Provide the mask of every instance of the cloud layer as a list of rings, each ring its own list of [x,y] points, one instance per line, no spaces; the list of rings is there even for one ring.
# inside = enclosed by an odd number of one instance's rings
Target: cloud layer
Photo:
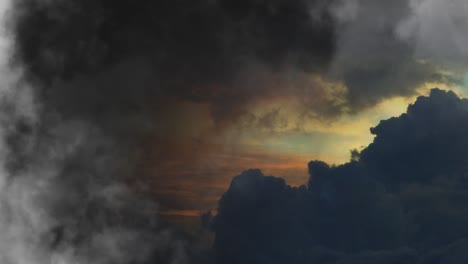
[[[86,115],[107,120],[111,114],[120,116],[129,112],[140,115],[153,114],[167,97],[210,105],[212,117],[218,123],[230,122],[249,112],[249,108],[261,101],[289,97],[300,103],[306,116],[315,117],[332,116],[362,110],[390,97],[414,95],[417,88],[426,82],[455,83],[457,79],[447,77],[431,60],[420,61],[416,55],[418,45],[408,39],[419,35],[407,23],[416,19],[413,6],[407,1],[368,1],[364,0],[342,1],[303,0],[283,1],[246,0],[242,1],[141,1],[137,4],[126,1],[56,1],[23,0],[16,2],[11,17],[15,43],[15,63],[23,67],[29,79],[47,87],[41,94],[48,103],[60,107],[61,113]]]

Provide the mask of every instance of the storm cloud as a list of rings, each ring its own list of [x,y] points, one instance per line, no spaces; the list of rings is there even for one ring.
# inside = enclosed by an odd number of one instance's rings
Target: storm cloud
[[[154,111],[162,97],[173,97],[196,102],[206,102],[211,104],[214,118],[219,121],[229,120],[245,111],[244,107],[264,94],[271,97],[276,93],[270,87],[276,82],[269,79],[289,68],[309,69],[321,72],[330,61],[335,45],[334,23],[328,10],[326,1],[218,1],[142,1],[135,3],[128,1],[45,1],[27,0],[15,3],[16,8],[12,14],[16,41],[16,56],[18,64],[22,65],[31,79],[37,81],[46,87],[51,97],[57,96],[65,111],[96,113],[100,104],[106,104],[107,111],[139,111],[144,113]],[[286,85],[289,77],[284,74],[281,84]]]
[[[458,81],[441,74],[432,61],[417,61],[413,36],[412,7],[405,1],[381,1],[259,0],[181,1],[71,0],[67,1],[19,0],[12,3],[7,22],[10,45],[4,52],[12,55],[3,66],[13,79],[2,92],[1,131],[1,218],[0,261],[10,264],[22,263],[186,263],[192,253],[186,239],[159,221],[157,198],[147,195],[145,175],[155,151],[149,142],[166,140],[164,120],[173,119],[164,112],[175,101],[208,104],[213,122],[222,130],[225,123],[236,121],[260,101],[291,97],[301,102],[306,115],[325,119],[359,111],[391,97],[413,95],[418,87],[426,81],[449,83]],[[222,263],[277,263],[316,260],[324,263],[346,261],[379,261],[384,258],[408,261],[428,252],[424,257],[442,259],[464,245],[466,212],[462,204],[454,203],[456,197],[464,197],[462,169],[462,138],[449,150],[441,139],[456,140],[464,134],[436,129],[423,121],[430,117],[442,127],[462,129],[465,102],[452,94],[435,90],[429,98],[422,98],[408,110],[408,124],[404,117],[384,122],[373,130],[376,141],[357,155],[355,161],[335,167],[319,162],[310,163],[311,181],[308,187],[291,188],[281,179],[263,176],[260,171],[251,170],[236,178],[223,198],[213,227],[216,233],[215,254]],[[407,156],[388,148],[399,144],[404,139],[409,153],[422,154]],[[267,116],[251,124],[265,123],[274,128],[276,118]],[[445,105],[454,123],[447,117],[435,118]],[[435,194],[440,196],[435,210],[424,207],[435,202]],[[421,166],[428,159],[437,169]],[[416,130],[403,137],[402,132],[408,128]],[[423,125],[412,128],[413,121]],[[388,163],[397,163],[387,171]],[[152,175],[157,183],[161,175]],[[446,229],[438,228],[441,222]]]
[[[254,102],[282,97],[291,97],[302,104],[307,117],[333,116],[362,110],[390,97],[414,95],[417,88],[426,82],[454,83],[458,79],[448,78],[430,61],[419,61],[415,56],[416,45],[400,37],[401,25],[410,18],[413,12],[409,1],[326,1],[318,0],[270,1],[254,0],[232,1],[228,0],[216,1],[201,0],[193,1],[141,1],[134,3],[127,1],[54,1],[23,0],[15,2],[11,16],[13,35],[16,41],[14,62],[25,70],[29,80],[40,84],[42,92],[49,104],[58,105],[63,113],[84,114],[107,120],[107,115],[120,115],[124,112],[131,112],[141,116],[154,113],[167,97],[210,105],[212,117],[218,123],[230,122],[247,113]],[[317,78],[326,80],[318,83]]]
[[[283,179],[264,175],[258,170],[248,170],[233,179],[229,189],[219,202],[218,214],[213,221],[213,229],[216,233],[215,250],[219,263],[394,263],[463,263],[467,261],[466,246],[468,211],[465,200],[468,196],[466,176],[468,101],[451,92],[433,89],[429,97],[420,97],[401,116],[385,120],[370,131],[376,136],[372,143],[354,156],[351,162],[334,167],[320,161],[310,161],[309,166],[310,179],[307,186],[289,187]]]

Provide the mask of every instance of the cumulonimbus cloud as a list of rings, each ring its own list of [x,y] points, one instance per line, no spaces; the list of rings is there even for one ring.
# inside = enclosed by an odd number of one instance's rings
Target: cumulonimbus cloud
[[[215,249],[219,263],[306,263],[310,262],[331,263],[444,263],[450,260],[460,264],[467,261],[468,255],[462,250],[466,245],[468,211],[464,202],[468,194],[466,175],[467,163],[468,101],[450,92],[434,89],[429,97],[421,97],[401,116],[385,120],[371,130],[375,137],[374,141],[348,163],[334,167],[320,161],[309,162],[310,180],[308,186],[289,187],[283,179],[263,175],[260,170],[249,170],[234,178],[229,189],[219,202],[218,214],[213,221],[213,228],[216,234]]]

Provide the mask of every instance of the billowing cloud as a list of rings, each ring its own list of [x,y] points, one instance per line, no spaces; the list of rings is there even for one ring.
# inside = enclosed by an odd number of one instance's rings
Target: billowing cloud
[[[468,195],[466,176],[467,134],[465,123],[468,119],[468,101],[450,92],[434,89],[429,97],[420,97],[403,115],[383,121],[370,131],[376,136],[373,142],[359,153],[355,153],[351,162],[337,166],[332,166],[320,161],[309,162],[310,180],[308,186],[289,187],[283,179],[264,175],[258,170],[249,170],[234,178],[228,190],[219,202],[218,214],[213,221],[213,229],[216,233],[215,250],[219,263],[377,263],[444,263],[450,258],[456,263],[464,263],[468,256],[462,249],[466,243],[468,212],[464,201]]]
[[[187,242],[183,236],[177,235],[160,220],[158,206],[153,199],[135,193],[127,182],[129,175],[135,173],[134,167],[128,165],[129,159],[128,153],[124,153],[112,139],[105,137],[99,128],[87,122],[74,120],[65,120],[57,116],[49,115],[42,117],[29,87],[17,82],[2,84],[2,105],[0,137],[1,152],[0,161],[0,234],[0,262],[10,264],[45,263],[146,263],[150,261],[184,263],[188,260]],[[17,76],[10,71],[11,76]]]
[[[390,97],[414,95],[417,88],[427,81],[447,83],[457,81],[442,75],[436,65],[416,60],[414,56],[415,46],[401,38],[397,32],[400,26],[413,13],[408,1],[323,1],[319,0],[269,1],[254,0],[236,1],[146,1],[131,4],[126,1],[55,1],[23,0],[16,3],[11,15],[15,42],[15,63],[24,67],[29,79],[48,87],[41,93],[49,103],[60,107],[62,113],[87,115],[107,121],[109,115],[121,116],[130,113],[142,115],[159,111],[167,97],[209,104],[213,120],[219,123],[228,122],[249,112],[251,106],[261,101],[289,97],[300,103],[308,117],[332,116],[369,107]]]
[[[453,66],[466,68],[466,61],[468,57],[468,49],[465,44],[468,40],[468,19],[466,15],[468,11],[468,2],[461,0],[452,0],[447,2],[443,2],[431,0],[415,0],[410,1],[411,11],[411,15],[401,22],[397,29],[398,36],[410,45],[415,46],[416,55],[421,59],[432,60],[447,66]]]
[[[331,60],[335,43],[334,23],[328,11],[326,1],[222,1],[216,2],[203,0],[194,2],[174,1],[141,1],[137,4],[126,1],[70,1],[66,2],[28,0],[18,2],[12,15],[17,46],[15,50],[18,63],[24,66],[30,78],[46,84],[50,101],[60,105],[65,113],[72,111],[95,116],[110,114],[114,111],[139,112],[154,111],[161,102],[161,97],[174,97],[184,100],[210,103],[214,120],[224,121],[243,113],[248,105],[260,97],[284,94],[271,86],[278,86],[276,78],[285,86],[293,77],[290,68],[307,69],[314,71],[323,71]]]
[[[237,122],[273,130],[290,126],[278,108],[256,115],[250,110],[266,102],[291,101],[297,105],[297,119],[327,120],[344,114],[355,113],[391,97],[415,95],[417,88],[425,82],[454,83],[431,61],[418,61],[415,51],[412,16],[415,8],[406,1],[379,1],[265,0],[176,1],[74,0],[67,1],[19,0],[13,2],[8,19],[11,58],[5,68],[15,73],[15,79],[2,94],[1,131],[2,195],[0,228],[8,235],[1,238],[0,260],[7,263],[145,263],[152,261],[183,263],[187,260],[186,240],[159,223],[157,202],[147,195],[148,178],[162,186],[169,181],[162,174],[160,160],[180,164],[180,157],[190,159],[199,151],[173,147],[179,133],[197,142],[187,130],[194,129],[205,139]],[[458,192],[440,190],[434,185],[422,186],[420,176],[430,182],[439,178],[434,173],[459,173],[455,171],[428,170],[429,176],[416,175],[421,166],[408,156],[411,161],[391,168],[403,178],[404,186],[399,186],[384,167],[388,158],[401,157],[399,153],[387,152],[379,139],[388,132],[384,123],[375,129],[376,141],[360,153],[358,161],[335,167],[320,163],[319,175],[313,177],[309,188],[290,188],[281,179],[263,176],[259,171],[249,171],[237,178],[222,200],[215,227],[217,233],[216,252],[226,264],[246,257],[248,262],[291,262],[322,258],[339,261],[350,256],[354,262],[363,259],[380,259],[384,256],[412,258],[414,252],[403,247],[451,250],[446,241],[455,241],[457,232],[464,230],[458,222],[447,223],[452,229],[437,240],[441,235],[428,232],[445,209],[415,211],[409,218],[406,206],[420,207],[420,200],[440,192],[444,206]],[[178,107],[187,102],[209,109],[211,122],[178,116]],[[435,91],[430,99],[436,102],[438,97],[457,101],[456,97]],[[410,225],[408,220],[429,219],[424,226]],[[450,219],[464,219],[464,210],[457,210],[456,216]],[[460,161],[442,161],[458,169]],[[213,131],[197,131],[205,123]],[[419,240],[414,234],[419,232],[430,237]],[[245,255],[253,249],[259,254]],[[363,253],[360,249],[370,249],[372,253]],[[407,141],[420,140],[417,135]],[[276,255],[270,256],[272,246]]]
[[[426,82],[452,83],[457,81],[441,73],[437,63],[430,60],[422,60],[415,55],[418,49],[416,45],[403,40],[398,33],[402,23],[411,17],[412,11],[409,1],[404,0],[390,1],[353,0],[349,1],[339,1],[333,10],[333,14],[338,22],[336,51],[330,73],[336,78],[344,82],[348,90],[347,101],[351,111],[371,106],[387,98],[397,96],[407,96],[415,94],[417,88]]]

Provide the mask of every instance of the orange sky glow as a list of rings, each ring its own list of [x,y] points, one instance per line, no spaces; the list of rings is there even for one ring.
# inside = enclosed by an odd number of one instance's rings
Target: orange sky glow
[[[209,210],[216,210],[217,202],[228,187],[232,177],[249,168],[259,168],[267,175],[283,177],[289,185],[296,186],[306,184],[308,179],[307,164],[310,160],[322,160],[330,164],[340,164],[350,160],[350,150],[361,149],[372,141],[373,137],[370,133],[369,128],[377,125],[380,120],[395,116],[405,111],[408,104],[414,101],[415,97],[409,98],[400,97],[387,100],[372,108],[356,114],[339,117],[333,120],[321,120],[302,117],[295,107],[294,102],[283,100],[271,101],[251,108],[251,115],[270,118],[262,124],[258,122],[254,124],[246,122],[246,114],[229,124],[223,124],[222,128],[210,118],[210,110],[206,105],[182,102],[174,102],[166,111],[176,111],[166,115],[174,118],[162,121],[164,131],[154,139],[155,151],[149,159],[146,168],[150,177],[150,190],[161,202],[162,215],[173,217],[196,217]],[[425,94],[426,88],[422,87],[421,94]]]

